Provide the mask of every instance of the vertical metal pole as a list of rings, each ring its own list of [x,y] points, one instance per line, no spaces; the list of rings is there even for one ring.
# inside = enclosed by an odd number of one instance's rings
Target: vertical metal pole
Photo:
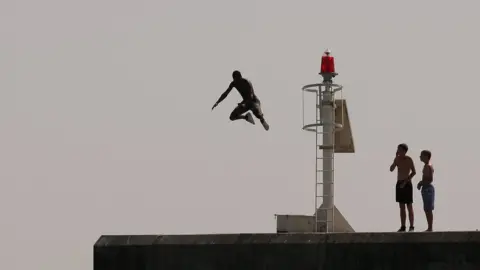
[[[333,150],[334,142],[334,133],[335,129],[334,116],[334,94],[332,91],[332,85],[327,84],[323,93],[321,118],[323,123],[323,147],[324,145],[323,154],[323,206],[326,216],[326,232],[330,232],[333,231],[333,211],[334,207],[333,196],[333,191],[334,149]]]
[[[321,120],[320,117],[320,107],[319,107],[321,103],[321,86],[319,86],[319,88],[317,92],[316,93],[317,97],[316,98],[316,109],[315,107],[316,115],[316,120],[315,132],[316,144],[315,148],[316,156],[315,154],[316,159],[315,163],[315,206],[314,227],[314,232],[318,232],[318,210],[317,212],[318,204],[318,190],[319,186],[318,184],[319,182],[318,175],[319,165],[318,167],[319,161],[319,151],[318,147],[319,143],[319,127],[318,125]]]

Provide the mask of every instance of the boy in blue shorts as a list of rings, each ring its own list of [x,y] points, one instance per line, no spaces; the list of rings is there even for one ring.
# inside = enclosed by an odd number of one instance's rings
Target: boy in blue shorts
[[[424,164],[422,172],[422,179],[417,185],[417,189],[421,191],[423,202],[425,212],[428,225],[428,229],[426,231],[433,231],[433,215],[435,195],[435,190],[432,184],[434,171],[433,167],[430,162],[431,156],[431,152],[427,150],[423,150],[420,155],[420,159]]]

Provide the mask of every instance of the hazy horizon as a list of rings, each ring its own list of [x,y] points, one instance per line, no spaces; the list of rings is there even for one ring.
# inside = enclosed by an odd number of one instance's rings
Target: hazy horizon
[[[5,233],[0,258],[1,269],[86,269],[92,265],[92,246],[101,234],[157,234],[275,232],[275,214],[311,214],[314,210],[314,135],[301,130],[302,118],[301,86],[319,81],[320,57],[327,47],[336,58],[337,82],[344,86],[356,148],[356,154],[336,155],[335,204],[356,231],[395,231],[399,226],[398,208],[394,196],[395,174],[388,171],[398,143],[407,142],[418,171],[421,165],[418,156],[422,149],[432,150],[436,189],[435,230],[474,230],[480,227],[480,218],[473,213],[480,200],[477,194],[476,165],[480,159],[469,145],[479,136],[480,130],[472,124],[477,104],[475,84],[480,56],[478,32],[478,2],[405,1],[388,4],[384,1],[236,1],[115,1],[5,0],[0,5],[1,52],[0,141],[1,180],[0,197],[2,218],[0,228]],[[211,107],[228,85],[236,68],[252,81],[271,129],[267,133],[258,122],[253,126],[245,122],[230,122],[228,116],[241,97],[235,91],[212,112]],[[426,229],[420,194],[415,190],[414,204],[417,231]]]

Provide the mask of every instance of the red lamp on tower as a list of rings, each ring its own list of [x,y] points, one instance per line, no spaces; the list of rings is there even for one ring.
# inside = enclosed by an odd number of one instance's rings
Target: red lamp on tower
[[[324,82],[332,82],[333,77],[334,77],[339,74],[335,72],[335,60],[333,56],[331,56],[331,52],[328,48],[322,57],[321,62],[321,69],[319,74],[323,76],[324,78]]]

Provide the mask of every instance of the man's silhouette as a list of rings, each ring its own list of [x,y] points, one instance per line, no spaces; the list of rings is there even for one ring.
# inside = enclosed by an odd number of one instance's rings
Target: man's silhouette
[[[255,94],[253,87],[250,81],[242,77],[241,73],[237,70],[232,73],[233,80],[230,84],[227,90],[223,93],[215,104],[212,108],[212,110],[221,102],[226,98],[233,88],[237,89],[243,99],[243,101],[234,109],[230,115],[230,120],[232,121],[240,119],[244,119],[252,124],[255,124],[253,117],[249,111],[251,111],[261,122],[265,130],[269,130],[269,126],[264,118],[264,116],[261,109],[261,105],[260,101]]]
[[[413,191],[412,178],[416,175],[416,171],[413,160],[407,154],[408,150],[408,146],[403,143],[397,146],[396,155],[392,164],[390,167],[390,171],[393,172],[397,168],[396,198],[396,202],[399,202],[400,212],[401,226],[398,232],[404,232],[406,229],[405,223],[406,223],[406,208],[408,209],[410,226],[409,231],[414,231],[414,225],[413,198]]]

